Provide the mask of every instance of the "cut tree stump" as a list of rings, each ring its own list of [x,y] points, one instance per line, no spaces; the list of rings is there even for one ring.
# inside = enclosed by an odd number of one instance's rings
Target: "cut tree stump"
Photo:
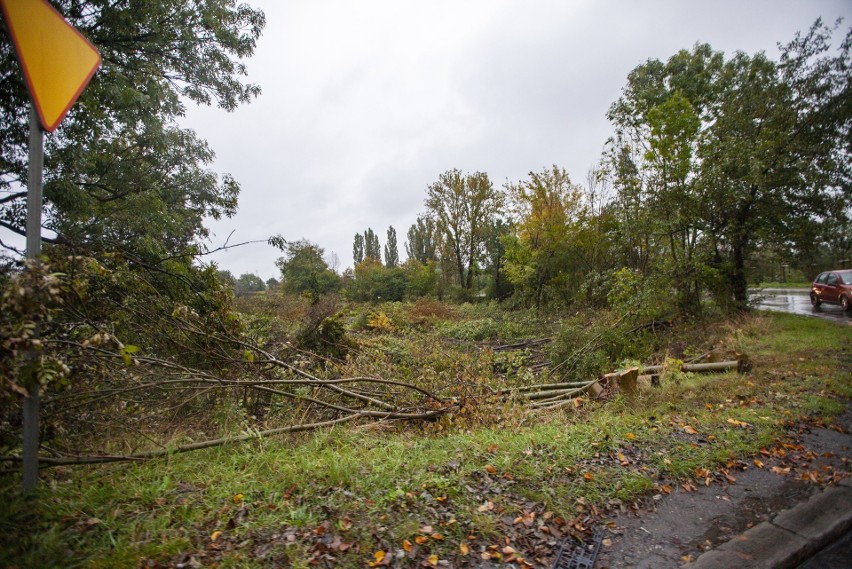
[[[637,394],[638,388],[638,374],[639,370],[638,367],[634,367],[617,374],[617,382],[621,391],[629,395]]]
[[[604,379],[607,380],[610,385],[616,384],[621,392],[630,395],[635,394],[638,390],[638,368],[634,367],[623,371],[611,373],[604,375]]]

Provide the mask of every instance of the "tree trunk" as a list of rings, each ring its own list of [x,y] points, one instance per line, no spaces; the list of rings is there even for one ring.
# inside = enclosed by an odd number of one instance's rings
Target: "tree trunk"
[[[744,246],[741,242],[737,242],[733,245],[732,252],[732,256],[733,264],[731,269],[730,280],[733,299],[733,306],[736,311],[745,311],[748,307],[748,293],[747,282],[745,272],[745,255]]]
[[[458,272],[459,280],[459,286],[464,287],[465,283],[464,267],[464,263],[462,257],[461,252],[458,246],[455,247],[456,264]]]

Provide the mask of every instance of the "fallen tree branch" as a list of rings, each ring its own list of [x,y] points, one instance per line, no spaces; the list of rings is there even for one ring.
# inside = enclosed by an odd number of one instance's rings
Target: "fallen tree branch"
[[[372,411],[360,412],[335,419],[320,422],[282,427],[235,436],[209,440],[175,447],[136,453],[128,455],[106,455],[84,456],[73,458],[39,457],[39,464],[46,466],[55,466],[93,464],[117,462],[144,461],[168,455],[181,453],[224,445],[228,443],[245,441],[285,433],[291,433],[311,430],[334,425],[363,417],[377,417],[385,419],[427,419],[436,417],[446,412],[447,408],[417,414],[397,413],[388,413]],[[0,462],[7,462],[18,463],[22,462],[22,457],[18,456],[0,457]]]
[[[511,344],[492,346],[484,346],[487,347],[491,347],[493,352],[497,352],[517,350],[524,349],[535,346],[544,345],[552,342],[553,338],[548,337],[539,339],[528,340]]]
[[[680,371],[687,372],[709,372],[728,371],[734,369],[738,369],[742,365],[740,360],[730,360],[732,361],[701,363],[685,363],[680,366]],[[660,373],[665,369],[665,365],[653,365],[649,366],[644,366],[643,370],[645,374],[655,375]]]
[[[577,398],[570,398],[556,404],[552,404],[550,405],[536,407],[532,410],[538,412],[543,411],[555,410],[566,406],[570,404],[576,404]]]
[[[554,390],[577,387],[587,385],[590,381],[593,382],[598,380],[588,380],[584,381],[567,382],[548,384],[540,384],[515,388],[509,391],[521,392]]]
[[[541,399],[555,399],[564,397],[584,391],[587,388],[598,381],[597,379],[588,381],[570,389],[548,390],[542,392],[521,394],[519,396],[533,401]]]

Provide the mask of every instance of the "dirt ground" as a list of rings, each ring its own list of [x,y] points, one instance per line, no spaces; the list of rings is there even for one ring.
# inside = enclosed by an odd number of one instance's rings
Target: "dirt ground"
[[[650,569],[677,568],[753,526],[769,519],[820,491],[824,485],[835,482],[849,475],[852,468],[852,403],[832,424],[822,427],[798,426],[790,432],[793,441],[782,458],[774,455],[758,457],[764,468],[753,467],[736,473],[734,483],[722,486],[715,483],[708,486],[699,485],[695,492],[685,492],[679,489],[666,496],[658,495],[646,501],[640,509],[624,511],[612,519],[595,565],[597,569],[635,568]]]

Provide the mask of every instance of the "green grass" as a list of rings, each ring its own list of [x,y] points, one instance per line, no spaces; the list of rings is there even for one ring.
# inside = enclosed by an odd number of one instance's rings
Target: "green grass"
[[[754,288],[802,288],[807,289],[811,287],[812,282],[780,282],[774,281],[772,282],[762,282],[756,285]]]
[[[734,331],[734,336],[743,352],[758,357],[781,358],[786,360],[804,358],[804,362],[796,361],[795,366],[809,361],[820,362],[819,356],[829,356],[827,362],[834,362],[838,353],[844,350],[848,353],[852,337],[845,328],[834,323],[826,322],[820,319],[782,313],[773,313],[771,318],[760,318],[752,319]]]
[[[621,398],[548,415],[530,415],[509,406],[492,426],[436,424],[398,429],[340,427],[297,437],[231,445],[138,464],[53,469],[45,471],[37,500],[19,496],[16,477],[0,478],[4,508],[0,509],[0,566],[137,567],[141,558],[172,565],[194,556],[199,564],[223,567],[304,566],[336,536],[349,548],[325,550],[339,567],[364,567],[376,551],[404,554],[404,542],[426,537],[409,562],[413,568],[432,553],[454,565],[464,542],[474,555],[488,545],[502,546],[524,527],[506,521],[535,511],[537,520],[573,520],[594,505],[602,511],[613,501],[629,502],[663,487],[689,483],[700,469],[714,470],[733,460],[753,456],[782,437],[787,420],[825,420],[842,411],[852,391],[849,335],[834,323],[776,313],[746,320],[732,327],[726,346],[749,354],[755,366],[752,374],[685,375],[631,399]],[[428,525],[443,538],[424,536],[420,529]],[[405,345],[397,341],[402,358],[408,361]]]

